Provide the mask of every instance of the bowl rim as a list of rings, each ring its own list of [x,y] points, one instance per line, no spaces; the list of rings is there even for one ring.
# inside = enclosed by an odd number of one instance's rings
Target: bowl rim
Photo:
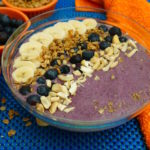
[[[36,12],[40,11],[45,10],[50,7],[54,6],[58,1],[59,0],[53,0],[51,1],[46,5],[40,7],[34,8],[27,8],[17,7],[13,5],[6,0],[2,0],[3,3],[7,6],[12,8],[17,9],[19,10],[27,13],[32,12]]]
[[[28,23],[29,19],[28,16],[22,12],[13,8],[7,7],[0,7],[0,12],[2,10],[6,10],[12,12],[13,12],[21,16],[24,22],[28,22],[27,26],[28,24],[29,26],[29,21]],[[3,50],[5,45],[0,45],[0,52],[1,54]],[[8,16],[9,16],[9,15],[8,14]],[[15,19],[15,16],[14,17]]]
[[[125,119],[127,120],[125,122],[135,117],[140,113],[145,110],[150,103],[150,101],[147,102],[141,107],[137,109],[128,111],[126,114],[120,117],[117,116],[115,119],[95,120],[87,121],[81,120],[77,120],[69,119],[48,114],[48,118],[45,114],[39,112],[34,108],[28,104],[24,102],[25,104],[17,98],[16,100],[20,103],[19,104],[26,109],[33,115],[51,124],[56,124],[60,123],[69,127],[68,125],[72,125],[73,128],[79,127],[84,127],[88,129],[93,129],[93,126],[98,127],[101,125],[105,125],[112,124],[117,122],[121,122],[119,121]],[[87,9],[99,11],[108,12],[108,11],[115,14],[120,15],[124,17],[133,22],[148,33],[150,36],[150,32],[141,25],[134,20],[117,12],[112,11],[105,9],[98,8],[86,7],[77,7],[83,9]],[[30,21],[32,21],[32,19],[39,18],[41,16],[43,16],[49,13],[66,10],[73,9],[77,10],[76,9],[76,7],[67,7],[65,8],[61,8],[49,11],[46,12],[32,18]],[[13,88],[9,85],[5,75],[6,74],[3,74],[5,79],[5,80],[11,91],[13,94]],[[2,71],[4,72],[3,61],[4,57],[2,54]],[[87,12],[86,10],[85,12]],[[110,128],[109,126],[108,128]]]

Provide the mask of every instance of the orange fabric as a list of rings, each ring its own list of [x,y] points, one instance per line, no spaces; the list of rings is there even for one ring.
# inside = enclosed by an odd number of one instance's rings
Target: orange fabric
[[[144,29],[138,29],[138,26],[131,26],[135,23],[128,22],[127,19],[123,19],[123,17],[115,17],[115,15],[110,12],[112,11],[116,12],[120,12],[119,13],[129,17],[137,22],[143,26],[148,30],[150,31],[150,3],[147,2],[147,0],[104,0],[76,0],[76,6],[84,7],[85,6],[91,7],[98,8],[102,7],[111,11],[109,12],[107,14],[107,20],[116,20],[113,22],[117,22],[117,26],[120,22],[120,28],[122,24],[123,25],[125,25],[121,28],[133,29],[135,33],[132,35],[135,39],[139,41],[141,40],[139,37],[139,32],[140,34],[142,33],[143,34],[142,39],[147,42],[146,43],[150,43],[149,41],[150,41],[149,33],[145,32],[144,33]],[[143,113],[138,116],[139,124],[140,122],[141,129],[145,137],[146,142],[147,144],[147,146],[150,150],[150,104],[145,110]],[[150,44],[148,44],[148,47],[146,48],[150,49]],[[95,11],[94,8],[93,11]]]

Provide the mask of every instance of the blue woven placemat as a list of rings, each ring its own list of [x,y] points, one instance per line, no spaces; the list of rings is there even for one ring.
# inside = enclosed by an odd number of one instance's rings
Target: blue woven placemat
[[[146,150],[146,146],[143,139],[139,126],[138,121],[134,119],[123,125],[119,127],[105,131],[98,132],[92,133],[77,133],[69,132],[51,127],[45,127],[45,128],[37,126],[34,118],[15,101],[1,74],[0,79],[0,98],[5,97],[7,100],[6,106],[6,110],[0,113],[0,149],[7,149],[11,150],[20,149],[28,149],[32,150],[36,149],[40,150],[41,149],[64,150],[77,150],[81,149],[86,150],[98,150],[96,149],[103,150],[127,150]],[[11,108],[19,112],[20,116],[16,117],[10,121],[8,125],[3,124],[2,121],[3,119],[8,118],[8,112]],[[58,4],[57,4],[56,8],[74,6],[74,0],[59,0]],[[29,117],[33,124],[27,128],[22,120],[23,117]],[[7,132],[11,129],[16,130],[16,135],[12,137],[8,137]],[[0,102],[0,106],[2,105]]]

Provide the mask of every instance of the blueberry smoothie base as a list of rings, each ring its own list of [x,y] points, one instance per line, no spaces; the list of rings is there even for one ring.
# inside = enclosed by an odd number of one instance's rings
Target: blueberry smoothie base
[[[123,35],[120,28],[103,25],[99,25],[87,31],[84,36],[78,39],[80,36],[77,31],[77,41],[74,39],[55,40],[50,44],[48,49],[44,49],[43,51],[52,51],[56,48],[60,49],[57,54],[57,57],[50,60],[48,64],[41,64],[42,60],[39,68],[45,70],[44,74],[37,76],[31,83],[19,84],[18,92],[17,94],[21,99],[21,100],[26,102],[39,111],[46,114],[46,116],[50,114],[67,119],[86,121],[105,120],[110,120],[127,115],[129,112],[133,112],[142,107],[145,103],[149,101],[150,95],[150,70],[149,72],[150,60],[149,55],[144,48],[129,37]],[[60,91],[55,92],[54,87],[57,83],[68,88],[69,96],[65,99],[71,99],[71,103],[67,104],[64,104],[65,98],[59,97],[60,99],[61,109],[57,105],[56,110],[51,110],[52,105],[58,101],[52,101],[52,98],[57,97],[49,94],[53,92],[57,95]],[[114,65],[116,60],[117,62],[116,66],[106,70],[111,61],[108,57],[106,58],[108,52],[112,57],[117,56],[114,49],[120,44],[121,45],[118,56],[112,61]],[[98,57],[103,58],[103,64],[107,59],[107,63],[99,70],[92,67],[97,63],[91,61],[95,56],[99,61]],[[82,76],[86,75],[86,81],[82,83],[78,83],[75,91],[71,88],[74,83],[77,83],[80,76],[74,74],[74,71],[79,71]],[[65,85],[66,81],[61,79],[60,76],[66,77],[70,78],[70,74],[74,78],[70,80],[72,82],[69,88]],[[63,47],[66,43],[70,40],[75,40],[76,44],[69,47]],[[129,47],[126,52],[122,50],[124,45],[128,43]],[[70,111],[64,111],[68,108],[74,108]],[[12,74],[15,72],[13,66],[11,69]],[[25,43],[25,44],[30,42],[29,38]],[[20,57],[19,52],[16,57],[16,58]],[[113,49],[113,56],[111,53],[111,49]],[[90,66],[86,65],[89,63],[93,64]],[[52,54],[47,53],[50,57]],[[41,55],[45,55],[42,51]],[[64,48],[70,49],[68,51]],[[102,55],[101,52],[106,53]],[[63,63],[65,59],[67,62]],[[75,43],[70,41],[71,44]],[[58,47],[54,46],[58,44]],[[61,51],[62,48],[65,50]],[[66,105],[64,109],[64,105]]]
[[[67,114],[62,112],[57,111],[54,115],[65,118],[76,120],[84,120],[89,121],[93,120],[110,119],[125,115],[130,111],[135,110],[143,106],[145,102],[148,102],[150,98],[150,68],[149,70],[150,62],[150,56],[146,54],[142,46],[138,44],[139,51],[131,58],[121,55],[122,61],[117,67],[107,72],[99,71],[94,72],[93,76],[86,81],[78,90],[76,96],[72,96],[72,103],[71,105],[75,107],[75,110]],[[98,75],[99,80],[93,79]],[[114,79],[111,77],[114,76]]]

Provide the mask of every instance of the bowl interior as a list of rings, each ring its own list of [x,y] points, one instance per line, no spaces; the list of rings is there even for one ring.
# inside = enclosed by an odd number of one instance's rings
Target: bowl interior
[[[148,32],[141,26],[134,21],[120,14],[106,10],[100,9],[96,9],[94,13],[92,8],[88,8],[88,12],[81,12],[86,8],[80,8],[80,12],[75,10],[75,8],[64,8],[66,9],[61,9],[53,11],[50,11],[40,15],[30,20],[30,27],[25,31],[18,30],[11,36],[6,45],[2,56],[2,66],[4,77],[10,89],[14,95],[17,101],[26,109],[34,115],[39,118],[47,122],[52,125],[70,130],[87,131],[91,131],[100,130],[113,127],[121,124],[127,121],[135,116],[140,112],[149,104],[149,100],[142,102],[136,107],[130,107],[130,110],[127,111],[126,114],[112,116],[111,118],[104,118],[101,120],[90,121],[76,120],[68,119],[60,117],[56,117],[56,116],[45,113],[40,113],[23,101],[22,101],[20,96],[16,94],[18,92],[17,91],[13,86],[11,79],[11,66],[13,59],[18,51],[18,47],[24,42],[33,34],[44,29],[49,26],[51,26],[57,22],[62,21],[67,21],[71,19],[74,19],[81,20],[85,18],[92,18],[96,19],[99,23],[104,23],[110,25],[114,25],[120,27],[123,31],[128,33],[129,35],[130,36],[136,40],[148,51],[150,47],[148,43],[150,36],[149,32]],[[20,29],[24,28],[25,24],[20,27]],[[15,40],[13,37],[15,33]],[[128,25],[124,24],[128,22]],[[108,16],[111,14],[111,17]],[[13,42],[12,44],[12,40],[13,38]],[[142,36],[145,35],[144,37]]]

